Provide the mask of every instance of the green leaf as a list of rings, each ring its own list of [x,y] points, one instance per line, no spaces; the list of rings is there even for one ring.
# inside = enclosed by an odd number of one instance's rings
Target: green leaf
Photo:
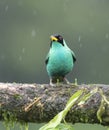
[[[59,113],[48,123],[39,129],[40,130],[58,130],[56,127],[60,124],[62,120],[66,115],[70,109],[72,107],[82,94],[84,90],[80,90],[76,92],[75,92],[72,96],[67,103],[67,104],[64,110]]]
[[[69,124],[64,124],[63,123],[59,124],[56,128],[59,128],[59,130],[74,130],[73,126]]]
[[[99,90],[96,88],[94,89],[89,92],[90,93],[84,94],[84,97],[83,95],[79,103],[77,104],[80,105],[81,105],[85,103],[85,101],[86,101],[94,94]]]
[[[105,103],[103,99],[102,98],[100,106],[97,112],[97,117],[101,124],[102,120],[102,116],[105,111],[104,103]]]

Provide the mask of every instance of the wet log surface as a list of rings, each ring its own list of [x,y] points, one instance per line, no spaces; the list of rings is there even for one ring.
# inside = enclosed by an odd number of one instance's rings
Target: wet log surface
[[[81,89],[87,89],[87,91],[90,91],[96,87],[101,88],[103,92],[107,99],[109,99],[109,85],[99,84],[85,85],[85,84],[74,86],[76,85],[63,85],[65,84],[58,85],[53,87],[48,84],[32,84],[12,83],[0,83],[0,121],[4,120],[4,113],[7,118],[10,118],[11,115],[15,116],[15,117],[17,121],[32,122],[37,122],[42,123],[47,122],[51,119],[58,113],[64,109],[67,102],[70,97],[77,91]],[[70,111],[68,113],[66,117],[66,121],[73,123],[92,123],[90,124],[96,123],[108,126],[109,124],[109,108],[107,104],[105,104],[104,109],[105,110],[102,115],[102,123],[98,120],[96,114],[101,102],[101,95],[98,93],[96,93],[86,101],[84,105],[74,105]]]

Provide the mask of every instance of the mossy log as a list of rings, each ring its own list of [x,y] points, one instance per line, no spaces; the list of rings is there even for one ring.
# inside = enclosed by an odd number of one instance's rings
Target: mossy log
[[[107,99],[109,99],[109,85],[100,84],[96,84],[86,85],[85,84],[79,85],[63,85],[65,84],[58,85],[53,87],[48,84],[31,84],[11,83],[0,83],[0,120],[3,121],[4,119],[8,119],[13,118],[17,121],[22,122],[20,121],[29,122],[36,122],[40,123],[47,122],[51,119],[58,113],[64,109],[66,104],[68,100],[74,93],[80,89],[86,89],[90,91],[96,87],[101,88],[103,92]],[[82,105],[75,104],[69,112],[66,117],[66,121],[72,123],[96,123],[101,124],[107,126],[109,125],[109,108],[107,104],[104,104],[104,110],[101,116],[102,116],[102,122],[99,121],[96,114],[100,106],[101,102],[101,95],[98,93],[96,93]]]

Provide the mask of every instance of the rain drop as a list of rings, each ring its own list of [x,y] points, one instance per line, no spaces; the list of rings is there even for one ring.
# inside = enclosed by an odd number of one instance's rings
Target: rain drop
[[[64,4],[63,2],[63,7],[64,11],[67,11],[68,7],[68,4],[69,0],[65,0]]]
[[[36,31],[34,30],[33,29],[31,33],[32,37],[35,37],[36,35]]]
[[[1,56],[1,60],[4,60],[5,59],[5,55],[3,53]]]
[[[8,4],[5,8],[5,11],[8,11],[9,7]]]
[[[81,49],[82,45],[83,46],[81,42],[79,45]]]
[[[22,56],[19,56],[19,61],[22,61]]]
[[[33,12],[33,15],[36,15],[37,13],[37,11],[35,9]]]
[[[93,33],[94,32],[94,28],[92,26],[91,28],[90,26],[89,31]]]
[[[107,32],[105,35],[106,40],[107,39],[109,38],[109,34]]]
[[[82,41],[81,40],[81,36],[78,37],[78,42]]]
[[[24,3],[20,0],[19,2],[18,0],[18,6],[22,6],[23,4]]]
[[[25,48],[22,48],[22,53],[25,53]]]

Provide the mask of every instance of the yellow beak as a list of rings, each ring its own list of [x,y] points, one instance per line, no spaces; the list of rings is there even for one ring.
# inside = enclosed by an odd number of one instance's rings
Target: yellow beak
[[[50,40],[53,41],[57,41],[59,40],[55,37],[53,36],[50,36]]]

